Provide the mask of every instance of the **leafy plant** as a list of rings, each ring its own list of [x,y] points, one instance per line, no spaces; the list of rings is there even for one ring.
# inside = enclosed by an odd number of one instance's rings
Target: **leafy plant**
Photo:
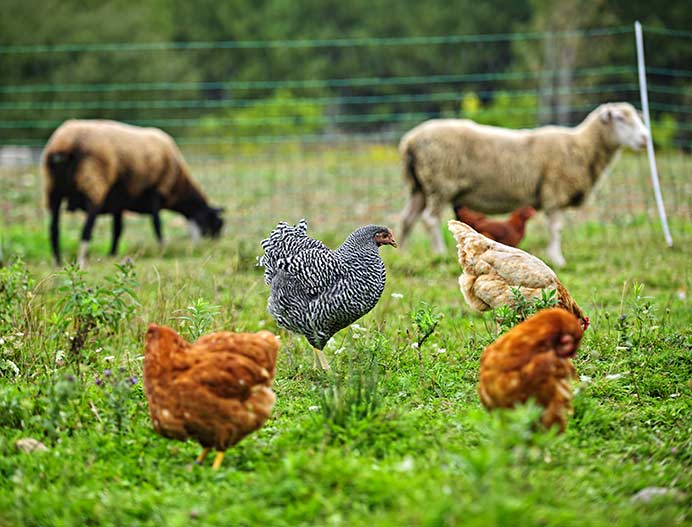
[[[530,94],[511,94],[506,91],[500,90],[495,93],[493,98],[485,105],[475,92],[466,92],[461,100],[460,117],[471,119],[479,123],[495,126],[516,129],[534,126],[538,112],[538,100],[536,95]]]
[[[26,421],[28,414],[26,393],[24,395],[16,384],[8,384],[6,385],[0,385],[0,425],[6,427],[16,429],[23,429],[26,425]]]
[[[412,345],[417,351],[419,362],[421,384],[425,379],[425,366],[422,351],[422,347],[425,342],[434,332],[442,318],[442,314],[436,312],[435,308],[424,302],[421,302],[412,314],[412,321],[415,327],[415,334],[416,342]]]
[[[676,138],[680,127],[674,116],[669,113],[664,113],[657,119],[651,121],[651,129],[652,137],[657,147],[663,149],[670,149],[674,147]]]
[[[75,410],[75,401],[80,391],[80,383],[74,375],[69,374],[47,383],[47,387],[43,396],[39,397],[36,409],[40,412],[34,418],[43,430],[44,434],[52,439],[56,439],[62,432],[68,431],[74,428],[73,420],[80,419]]]
[[[100,334],[113,334],[118,331],[122,323],[130,320],[138,304],[135,289],[138,284],[133,263],[129,259],[121,264],[116,264],[116,274],[107,278],[105,284],[90,285],[85,281],[85,272],[75,265],[67,266],[61,273],[66,282],[58,289],[62,294],[58,304],[59,316],[55,318],[61,332],[70,334],[70,352],[67,358],[75,363],[78,370],[83,358],[82,349],[91,341],[97,339]]]
[[[180,321],[183,328],[187,333],[192,341],[196,340],[209,331],[215,318],[220,314],[220,306],[210,303],[202,298],[197,298],[186,309],[181,310],[182,314],[176,317]]]
[[[347,374],[340,377],[330,376],[327,381],[327,386],[321,390],[319,402],[323,421],[329,429],[338,434],[342,433],[350,428],[357,428],[357,423],[368,420],[375,415],[380,405],[381,396],[379,383],[380,379],[377,359],[386,345],[386,340],[379,333],[374,339],[362,345],[360,352],[351,357]]]
[[[324,127],[326,120],[323,107],[305,98],[296,97],[289,89],[281,88],[274,91],[267,99],[259,99],[254,102],[243,107],[224,110],[202,118],[199,127],[199,134],[205,136],[237,138],[242,137],[292,136],[307,135],[317,133]]]
[[[0,335],[10,331],[18,331],[26,325],[26,313],[29,302],[32,296],[32,290],[34,287],[34,282],[30,277],[25,263],[20,259],[8,266],[0,268]]]
[[[511,304],[502,305],[494,310],[494,315],[499,327],[499,334],[502,334],[541,310],[553,307],[557,304],[557,299],[556,290],[552,289],[543,289],[539,298],[528,299],[522,294],[519,288],[512,288],[513,299]]]
[[[105,403],[105,412],[96,414],[99,421],[103,422],[104,417],[110,423],[115,431],[121,432],[129,428],[129,418],[131,411],[132,392],[138,383],[138,378],[134,376],[129,375],[124,367],[120,367],[116,372],[110,369],[105,369],[102,374],[95,380],[95,384],[100,387],[102,392]]]
[[[651,298],[643,296],[643,284],[635,283],[632,289],[631,299],[626,303],[629,309],[625,311],[625,292],[623,288],[623,295],[621,300],[620,313],[616,321],[617,345],[619,349],[625,351],[632,371],[637,371],[638,365],[633,362],[635,360],[633,350],[641,351],[652,344],[652,331],[656,330],[659,326],[657,319],[655,305],[651,302]],[[639,394],[639,389],[637,375],[632,376],[635,388]]]

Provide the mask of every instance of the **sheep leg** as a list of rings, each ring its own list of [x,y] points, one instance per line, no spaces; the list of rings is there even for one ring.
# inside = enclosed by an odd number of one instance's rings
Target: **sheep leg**
[[[122,230],[122,210],[117,212],[113,213],[113,221],[112,244],[110,254],[111,256],[115,256],[117,252],[117,249]]]
[[[100,208],[94,205],[90,205],[88,209],[87,218],[83,228],[77,261],[79,268],[84,268],[86,264],[86,258],[88,254],[89,244],[90,242],[95,221]]]
[[[440,212],[438,207],[427,206],[423,212],[422,217],[424,223],[427,228],[429,234],[432,239],[434,252],[439,255],[444,255],[446,251],[445,249],[445,245],[441,230]]]
[[[561,267],[565,265],[565,260],[561,250],[561,233],[564,223],[564,214],[562,210],[556,209],[547,212],[548,219],[549,223],[550,239],[547,252],[549,258],[557,267]]]
[[[161,204],[161,199],[158,194],[153,197],[152,204],[152,222],[156,237],[160,246],[163,242],[161,224],[160,216]]]
[[[61,262],[59,232],[60,210],[62,199],[62,195],[57,191],[52,191],[49,196],[49,205],[51,213],[50,236],[51,240],[51,244],[55,265],[59,266]]]
[[[398,242],[400,247],[403,247],[405,241],[408,237],[412,228],[425,208],[425,195],[420,191],[413,191],[401,215],[401,222],[398,237]]]

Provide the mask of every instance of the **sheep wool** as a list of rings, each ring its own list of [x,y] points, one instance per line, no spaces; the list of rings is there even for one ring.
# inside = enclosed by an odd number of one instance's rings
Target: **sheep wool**
[[[210,207],[204,194],[191,177],[189,169],[180,151],[171,136],[157,128],[145,128],[107,120],[68,120],[55,130],[44,149],[42,161],[46,195],[51,214],[51,242],[56,263],[60,261],[59,233],[59,217],[62,200],[67,200],[69,210],[82,209],[87,212],[78,261],[83,265],[96,216],[103,214],[113,214],[113,240],[111,254],[115,254],[122,229],[122,213],[126,210],[152,215],[154,230],[160,243],[162,239],[159,213],[161,209],[169,209],[184,215],[204,235],[218,236],[223,223],[219,209]]]
[[[420,215],[434,238],[436,252],[445,252],[440,230],[441,213],[451,204],[462,206],[485,213],[502,213],[529,206],[546,211],[550,218],[552,239],[551,246],[553,259],[560,260],[559,233],[562,221],[559,212],[566,208],[580,205],[623,146],[638,150],[645,146],[648,132],[634,108],[628,103],[603,104],[589,114],[581,124],[574,128],[551,126],[528,130],[511,130],[483,125],[463,119],[430,120],[419,125],[404,135],[399,146],[404,166],[404,177],[410,189],[410,199],[402,215],[400,238],[404,241]]]

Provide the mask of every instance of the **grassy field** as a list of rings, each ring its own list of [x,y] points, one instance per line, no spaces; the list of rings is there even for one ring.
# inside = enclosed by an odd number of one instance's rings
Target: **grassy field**
[[[228,205],[228,226],[223,239],[191,247],[184,236],[184,224],[172,214],[163,219],[168,246],[157,248],[147,218],[127,217],[121,254],[132,257],[133,267],[102,256],[108,248],[110,220],[98,220],[90,267],[83,273],[51,267],[38,176],[34,171],[2,174],[4,250],[8,260],[21,255],[25,262],[0,269],[0,525],[471,525],[692,525],[692,304],[690,190],[686,159],[672,160],[667,189],[675,192],[671,222],[677,246],[666,249],[655,223],[646,219],[652,203],[640,178],[617,195],[618,186],[642,161],[628,156],[604,186],[604,199],[576,215],[565,236],[564,249],[568,264],[559,276],[593,321],[575,361],[581,379],[576,386],[575,409],[566,433],[560,436],[534,430],[535,407],[490,415],[482,409],[476,390],[479,355],[496,336],[492,315],[470,312],[457,287],[459,268],[448,236],[449,256],[433,257],[421,228],[405,252],[385,247],[381,251],[388,270],[387,286],[379,305],[355,326],[338,333],[325,351],[335,371],[331,377],[312,370],[312,354],[304,338],[279,330],[265,309],[268,290],[255,263],[260,240],[279,219],[311,218],[315,234],[333,246],[362,222],[393,223],[404,198],[392,149],[373,149],[346,157],[323,152],[308,163],[304,153],[255,161],[226,159],[194,167],[216,202]],[[141,382],[143,334],[149,321],[172,325],[188,338],[201,331],[270,329],[282,337],[276,385],[277,405],[265,427],[229,451],[220,471],[192,465],[199,446],[167,440],[152,432]],[[434,334],[417,350],[419,333],[412,315],[423,308],[442,316]],[[523,248],[542,256],[546,232],[539,221],[531,224]],[[64,221],[63,246],[73,257],[82,217],[74,216]],[[48,450],[24,454],[15,445],[22,438],[40,439]],[[634,496],[652,486],[667,489],[649,501]]]

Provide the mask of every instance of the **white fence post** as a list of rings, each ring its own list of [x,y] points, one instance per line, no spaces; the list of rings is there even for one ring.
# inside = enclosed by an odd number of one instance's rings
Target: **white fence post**
[[[649,111],[644,53],[642,27],[639,21],[634,22],[636,43],[639,81],[642,110],[644,121],[649,133],[647,144],[647,150],[650,167],[651,177],[660,219],[667,245],[672,248],[673,243],[668,224],[661,191],[658,175],[655,157]]]

